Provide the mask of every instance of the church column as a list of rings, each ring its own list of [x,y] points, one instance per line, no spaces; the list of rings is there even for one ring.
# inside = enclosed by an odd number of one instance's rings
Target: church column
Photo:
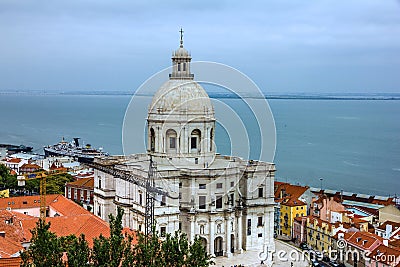
[[[242,239],[243,234],[242,219],[242,211],[239,211],[238,216],[237,234],[237,253],[243,253],[243,251],[242,246],[243,248]]]
[[[214,242],[215,237],[214,233],[215,227],[215,223],[211,217],[210,220],[210,226],[209,243],[209,250],[210,250],[209,252],[210,254],[215,256],[214,251]]]
[[[225,248],[226,248],[225,254],[228,258],[232,256],[231,249],[231,222],[232,218],[229,216],[227,216],[226,219],[226,232],[225,230],[226,236],[226,244]]]
[[[190,242],[192,243],[194,241],[195,233],[195,215],[190,215],[190,222],[191,226],[190,224],[191,229],[190,234]]]

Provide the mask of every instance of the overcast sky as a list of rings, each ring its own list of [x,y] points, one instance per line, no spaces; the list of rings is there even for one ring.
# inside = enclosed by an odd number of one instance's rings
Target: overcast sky
[[[170,65],[171,52],[179,46],[179,27],[184,29],[185,47],[192,52],[193,61],[214,61],[227,64],[240,70],[254,80],[264,92],[400,92],[400,2],[393,0],[355,0],[307,1],[303,0],[249,1],[138,1],[84,0],[44,1],[34,0],[30,1],[0,0],[0,91],[27,90],[134,90],[151,75]]]

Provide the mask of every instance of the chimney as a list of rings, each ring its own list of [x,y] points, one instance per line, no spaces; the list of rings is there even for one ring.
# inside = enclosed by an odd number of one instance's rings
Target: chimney
[[[386,231],[385,235],[386,233],[386,238],[390,238],[390,237],[392,233],[392,225],[391,224],[387,224],[386,227]]]
[[[0,237],[5,238],[6,234],[5,231],[0,231]]]

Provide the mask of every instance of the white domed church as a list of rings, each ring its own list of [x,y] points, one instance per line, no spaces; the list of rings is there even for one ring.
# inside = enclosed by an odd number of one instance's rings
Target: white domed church
[[[191,241],[196,236],[200,237],[208,252],[216,256],[231,257],[246,250],[267,251],[274,251],[274,181],[275,165],[272,163],[248,160],[237,157],[219,155],[216,150],[215,137],[215,117],[213,105],[207,93],[195,80],[190,68],[191,54],[184,48],[181,34],[180,47],[172,54],[172,72],[167,80],[154,95],[148,110],[147,125],[147,152],[142,154],[96,158],[95,179],[94,213],[104,220],[108,220],[108,214],[115,214],[118,206],[124,209],[123,225],[135,230],[144,231],[145,224],[146,190],[141,184],[135,183],[104,171],[104,167],[127,172],[138,180],[147,181],[149,174],[150,157],[156,165],[154,179],[156,188],[165,191],[168,195],[155,196],[154,215],[156,223],[156,229],[161,235],[179,230],[187,234]],[[266,263],[273,261],[270,252]]]

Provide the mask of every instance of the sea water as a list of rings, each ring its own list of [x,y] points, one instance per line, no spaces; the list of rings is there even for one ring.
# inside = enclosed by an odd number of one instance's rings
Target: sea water
[[[400,101],[378,100],[297,100],[276,99],[268,101],[275,120],[277,141],[275,159],[277,180],[292,182],[317,187],[321,187],[325,188],[381,195],[400,194],[400,125],[398,117],[400,113]],[[74,95],[13,95],[0,95],[0,143],[21,144],[33,146],[36,153],[43,153],[42,146],[57,143],[63,137],[70,141],[74,137],[80,137],[82,142],[97,147],[102,147],[111,154],[122,154],[122,127],[126,109],[132,96]],[[217,127],[215,136],[218,153],[229,154],[231,146],[228,142],[227,133]],[[222,99],[227,103],[240,109],[240,105],[236,105],[238,99]],[[137,105],[138,109],[147,109],[147,105]],[[138,121],[138,127],[143,127],[144,121]],[[143,152],[145,151],[143,139],[137,141],[143,143]]]

